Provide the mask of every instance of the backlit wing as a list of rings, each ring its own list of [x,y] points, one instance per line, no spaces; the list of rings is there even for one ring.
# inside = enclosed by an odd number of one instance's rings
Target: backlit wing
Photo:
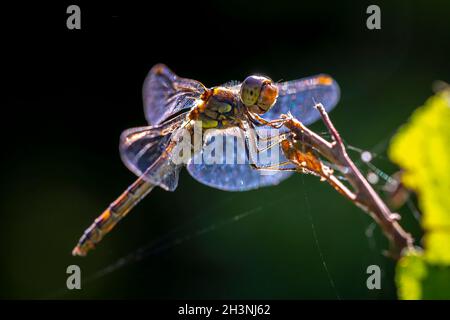
[[[167,119],[171,116],[185,109],[190,109],[197,104],[201,95],[206,89],[200,82],[179,77],[172,72],[168,67],[162,64],[156,64],[149,72],[143,84],[143,100],[145,116],[149,124],[156,125]]]
[[[155,126],[139,127],[126,130],[121,134],[119,147],[122,160],[129,169],[138,176],[144,176],[145,180],[159,186],[165,190],[172,191],[177,187],[179,171],[181,166],[175,165],[165,151],[173,145],[172,138],[173,133],[184,124],[185,113],[163,124]]]
[[[290,112],[300,121],[306,125],[315,122],[320,116],[319,112],[314,107],[315,102],[323,104],[327,112],[331,111],[335,107],[339,100],[340,96],[340,90],[336,81],[328,75],[322,74],[297,80],[289,81],[278,84],[279,92],[278,98],[276,104],[266,113],[262,117],[267,120],[271,120],[278,119],[280,115]]]
[[[187,165],[187,169],[191,176],[201,183],[217,189],[228,191],[243,191],[255,189],[266,186],[276,185],[291,175],[291,172],[260,171],[256,170],[251,167],[244,139],[238,128],[232,128],[223,130],[217,130],[207,138],[202,150],[194,155]],[[265,165],[282,162],[286,160],[278,145],[267,152],[263,160],[260,156],[256,161],[258,165]]]

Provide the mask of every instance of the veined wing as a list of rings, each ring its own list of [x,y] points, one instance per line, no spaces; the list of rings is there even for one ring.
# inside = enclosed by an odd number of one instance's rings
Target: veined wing
[[[230,191],[243,191],[255,189],[266,186],[276,185],[291,175],[291,172],[275,172],[259,171],[252,168],[249,161],[248,150],[239,128],[230,128],[222,130],[216,130],[208,137],[201,151],[197,152],[187,165],[187,169],[191,176],[201,183],[221,190]],[[260,166],[273,164],[282,162],[286,160],[278,146],[270,150],[265,154],[265,158],[258,157],[255,162]]]
[[[278,98],[276,103],[268,112],[263,115],[263,119],[270,120],[278,119],[280,115],[290,112],[299,120],[306,125],[315,122],[320,116],[319,112],[314,107],[314,102],[323,104],[328,113],[335,107],[339,100],[340,96],[340,90],[336,81],[328,75],[321,74],[315,76],[304,78],[297,80],[289,81],[278,84],[279,92]]]
[[[145,116],[149,124],[155,125],[159,124],[173,115],[185,109],[190,109],[197,104],[201,95],[206,89],[200,82],[179,77],[172,72],[168,67],[162,64],[156,64],[149,72],[143,84],[143,100]]]
[[[119,147],[122,160],[129,169],[138,176],[144,176],[145,180],[166,190],[171,191],[176,189],[178,182],[178,177],[181,166],[173,163],[170,158],[169,154],[174,145],[172,138],[173,134],[184,124],[186,115],[182,114],[162,124],[155,126],[139,127],[126,130],[121,134]]]

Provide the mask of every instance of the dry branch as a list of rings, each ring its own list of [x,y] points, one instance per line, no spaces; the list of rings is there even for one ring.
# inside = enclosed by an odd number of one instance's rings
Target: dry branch
[[[314,149],[322,156],[338,168],[342,168],[342,173],[346,178],[353,189],[351,191],[340,183],[332,174],[321,174],[319,169],[319,174],[333,186],[337,190],[347,198],[365,211],[376,221],[390,242],[391,246],[389,255],[396,259],[400,258],[402,250],[412,247],[414,241],[411,235],[403,230],[398,221],[400,217],[398,214],[392,212],[375,191],[356,166],[347,154],[345,146],[338,132],[334,126],[324,108],[320,103],[315,106],[320,113],[323,121],[331,134],[333,141],[329,142],[305,126],[291,115],[282,115],[283,120],[282,125],[289,129],[293,134],[290,142],[302,144]]]

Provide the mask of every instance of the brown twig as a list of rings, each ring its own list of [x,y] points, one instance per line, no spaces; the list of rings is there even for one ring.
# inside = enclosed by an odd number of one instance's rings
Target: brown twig
[[[284,122],[283,125],[294,133],[294,140],[311,147],[330,162],[340,168],[342,172],[354,190],[352,194],[345,196],[369,214],[377,222],[388,239],[390,240],[391,248],[389,255],[396,259],[400,258],[402,250],[413,247],[413,238],[409,233],[405,232],[398,222],[400,217],[397,213],[392,213],[388,207],[374,190],[370,184],[361,173],[347,154],[345,146],[339,134],[330,119],[322,104],[317,104],[316,107],[320,114],[333,139],[332,142],[327,141],[317,134],[306,127],[299,121],[290,115],[283,115]],[[336,188],[332,178],[328,179],[325,179]]]

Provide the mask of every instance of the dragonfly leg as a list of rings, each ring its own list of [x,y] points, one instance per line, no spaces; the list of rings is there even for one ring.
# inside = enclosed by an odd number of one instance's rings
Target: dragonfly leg
[[[280,144],[283,140],[287,140],[289,138],[293,135],[291,132],[286,132],[278,135],[266,137],[262,137],[258,135],[257,136],[259,141],[269,141],[271,144],[261,149],[260,149],[258,145],[256,145],[256,146],[258,153],[261,152],[268,150]],[[278,140],[275,142],[272,141],[276,139]]]
[[[297,171],[299,170],[296,168],[283,168],[281,167],[289,164],[293,164],[289,161],[285,161],[277,164],[267,165],[259,165],[253,164],[255,163],[250,164],[253,169],[263,171],[288,171],[292,172]]]
[[[287,120],[288,119],[281,118],[269,121],[266,120],[260,116],[256,114],[252,113],[249,112],[248,115],[251,120],[252,120],[252,124],[258,126],[270,126],[270,127],[278,129],[282,127]]]
[[[293,134],[290,132],[285,132],[274,136],[262,137],[258,135],[256,131],[248,126],[248,124],[244,124],[243,129],[243,133],[247,146],[247,150],[250,161],[254,163],[253,157],[254,153],[258,154],[271,149],[276,146],[277,146],[283,141],[289,138]],[[265,141],[269,141],[269,145],[262,148],[260,148],[258,144],[258,140]]]

